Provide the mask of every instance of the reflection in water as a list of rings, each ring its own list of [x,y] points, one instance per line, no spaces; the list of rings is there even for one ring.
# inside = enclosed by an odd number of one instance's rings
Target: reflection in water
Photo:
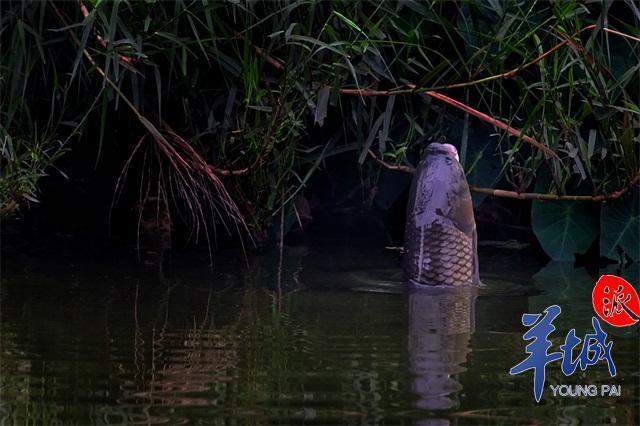
[[[399,277],[397,258],[361,250],[317,249],[288,251],[281,263],[273,254],[250,259],[248,268],[240,254],[218,259],[214,274],[200,261],[180,263],[180,270],[166,279],[110,261],[80,263],[76,268],[62,261],[13,263],[2,271],[0,323],[0,424],[301,424],[347,424],[498,423],[552,424],[560,422],[637,424],[638,366],[637,328],[615,332],[614,352],[624,395],[618,398],[568,399],[546,397],[541,404],[532,403],[530,376],[509,377],[508,369],[523,358],[521,315],[556,301],[572,314],[558,324],[558,336],[564,336],[568,328],[591,324],[590,290],[594,281],[562,265],[552,265],[535,278],[506,284],[487,279],[488,289],[481,289],[476,301],[475,289],[451,288],[405,294]],[[612,383],[606,371],[592,370],[581,381]],[[548,370],[548,383],[567,383],[558,368]],[[513,272],[496,270],[492,272],[506,280]]]
[[[469,342],[475,328],[475,302],[478,291],[472,287],[453,287],[447,288],[420,289],[409,294],[409,346],[410,368],[413,377],[412,388],[419,398],[415,403],[418,408],[433,410],[456,408],[460,405],[456,395],[462,388],[457,376],[463,370],[461,366],[465,362],[470,351]]]
[[[149,343],[145,342],[143,326],[136,319],[135,348],[134,353],[137,376],[140,380],[129,389],[125,384],[119,403],[126,404],[141,400],[161,406],[198,406],[216,404],[217,400],[209,395],[224,395],[226,384],[232,380],[233,372],[237,365],[237,354],[234,324],[218,328],[208,323],[213,294],[210,290],[207,300],[207,305],[202,318],[193,317],[193,329],[173,329],[167,327],[168,303],[166,304],[165,321],[158,330],[152,328]],[[146,344],[151,349],[150,354],[144,350]]]
[[[282,283],[277,281],[275,290],[260,285],[273,278],[273,270],[254,262],[248,268],[238,272],[238,280],[245,285],[232,291],[231,287],[215,292],[211,286],[207,291],[196,287],[189,290],[197,292],[199,305],[191,314],[191,318],[182,317],[182,323],[191,323],[191,327],[176,327],[176,314],[184,314],[176,302],[171,302],[173,288],[168,287],[153,321],[139,320],[137,300],[134,310],[135,327],[134,354],[135,373],[133,381],[125,380],[121,388],[121,396],[116,402],[121,406],[145,407],[143,415],[136,413],[129,414],[126,422],[141,421],[148,423],[186,423],[190,420],[175,413],[182,407],[190,411],[201,407],[210,413],[210,419],[235,411],[237,417],[261,418],[260,410],[256,405],[269,394],[274,375],[282,374],[288,351],[302,349],[291,341],[296,329],[288,320],[288,314],[282,311],[282,301],[279,289]],[[171,414],[167,416],[150,415],[153,412],[164,412],[167,408]],[[295,282],[295,278],[286,287],[291,288]],[[244,413],[242,407],[253,406]],[[220,309],[225,316],[220,320]]]

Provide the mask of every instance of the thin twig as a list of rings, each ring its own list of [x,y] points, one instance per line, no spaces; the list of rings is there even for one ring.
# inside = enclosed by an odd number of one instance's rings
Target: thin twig
[[[511,135],[522,138],[522,140],[541,150],[547,158],[552,157],[557,158],[557,154],[540,142],[530,136],[524,135],[521,131],[510,126],[504,122],[479,111],[469,106],[436,91],[426,91],[424,94],[439,100],[473,115],[495,126],[504,130]],[[340,88],[339,92],[343,94],[365,96],[390,96],[399,92],[397,91],[375,90],[363,89]],[[405,87],[415,88],[415,85],[409,84]]]
[[[508,133],[516,137],[520,137],[524,141],[544,152],[544,153],[547,158],[552,157],[557,158],[557,154],[549,148],[533,138],[524,134],[519,130],[512,127],[500,120],[494,118],[471,107],[438,92],[434,91],[428,91],[424,93],[429,96],[437,99],[456,107],[481,119],[495,126],[504,130]]]
[[[470,81],[445,85],[426,87],[418,87],[408,88],[409,85],[403,86],[388,91],[379,91],[381,95],[393,95],[436,90],[447,90],[467,87],[484,83],[491,81],[505,78],[508,79],[513,78],[523,70],[541,61],[556,51],[568,44],[572,43],[569,38],[565,37],[564,40],[532,60],[522,65],[511,70],[494,75]],[[602,31],[617,35],[640,43],[640,38],[631,35],[607,28],[602,28]],[[575,33],[572,38],[588,30],[594,29],[596,25],[592,24]]]
[[[129,99],[124,94],[120,89],[106,74],[93,58],[86,48],[83,48],[82,51],[84,56],[104,79],[121,97],[127,105],[134,113],[140,121],[144,123],[146,120]],[[66,28],[68,33],[78,47],[82,48],[82,44],[74,32],[69,30],[69,24],[52,0],[50,2],[50,3],[56,14]]]
[[[116,54],[119,60],[130,65],[137,59],[117,53]],[[81,12],[85,19],[89,16],[90,12],[89,11],[82,1],[83,0],[78,0],[79,5]],[[98,34],[96,34],[96,38],[101,45],[105,48],[108,48],[107,40]]]
[[[620,190],[604,194],[594,195],[565,195],[538,193],[529,193],[490,188],[468,185],[471,191],[498,197],[526,200],[568,201],[583,201],[604,202],[614,200],[621,197],[637,184],[640,183],[640,169],[626,186]],[[379,158],[370,150],[368,150],[369,155],[379,164],[387,169],[411,174],[415,174],[415,168],[408,166],[391,164]]]
[[[638,42],[640,42],[640,38],[631,35],[607,28],[602,28],[603,31],[613,34]],[[592,25],[584,28],[582,31],[591,27],[595,27],[595,25]]]
[[[282,62],[274,57],[266,53],[265,52],[263,48],[253,45],[254,49],[257,54],[265,59],[265,61],[275,68],[280,71],[284,70],[284,66]]]
[[[640,170],[632,180],[624,187],[620,190],[609,193],[590,196],[588,195],[564,195],[537,193],[524,193],[498,189],[478,187],[470,185],[470,190],[475,192],[487,194],[492,196],[526,200],[570,201],[583,201],[604,202],[614,200],[621,197],[637,184],[640,182]]]
[[[367,153],[378,163],[387,169],[392,170],[400,171],[406,173],[411,174],[415,173],[415,168],[411,166],[403,165],[394,165],[384,161],[376,156],[370,148]]]
[[[506,78],[506,79],[513,78],[523,70],[541,61],[559,49],[570,43],[570,39],[566,38],[564,40],[532,60],[522,65],[511,70],[494,75],[466,82],[431,87],[417,88],[416,91],[439,90],[447,90],[467,87],[484,83],[495,80]],[[607,28],[602,28],[602,31],[617,35],[640,43],[640,38],[632,36],[628,34]],[[596,25],[592,24],[573,34],[572,38],[586,31],[595,29]],[[407,93],[413,90],[401,89],[393,94]]]
[[[202,223],[208,242],[209,236],[203,205],[198,198],[198,191],[203,194],[212,212],[222,218],[223,225],[227,227],[226,223],[216,204],[223,207],[228,217],[237,224],[239,223],[247,229],[244,219],[235,203],[219,178],[200,155],[182,138],[170,130],[168,134],[176,147],[172,145],[167,139],[135,106],[121,90],[106,74],[83,45],[74,32],[70,30],[68,22],[53,1],[49,2],[75,44],[82,49],[82,53],[109,86],[116,92],[135,115],[139,121],[153,137],[156,147],[162,152],[173,167],[183,193],[183,199],[187,205],[196,226],[196,239],[198,234],[200,223]],[[217,200],[213,199],[206,186],[208,183],[214,186]]]
[[[263,57],[265,61],[275,68],[280,71],[284,71],[284,66],[283,61],[270,55],[270,54],[266,53],[264,48],[257,46],[250,42],[250,43],[257,55]],[[235,33],[236,38],[241,38],[243,35],[239,31]]]
[[[640,182],[640,170],[638,170],[635,176],[630,180],[629,184],[620,190],[607,194],[598,195],[594,197],[593,201],[603,201],[620,198],[623,195]]]

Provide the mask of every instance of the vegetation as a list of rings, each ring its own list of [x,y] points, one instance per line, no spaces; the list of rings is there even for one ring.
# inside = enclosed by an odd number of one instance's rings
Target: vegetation
[[[124,187],[137,187],[141,205],[149,198],[160,200],[198,234],[209,235],[219,224],[264,241],[273,216],[295,210],[294,198],[304,190],[312,175],[333,156],[348,156],[361,167],[363,192],[375,188],[382,168],[410,171],[427,139],[441,134],[457,145],[471,184],[478,193],[557,202],[534,201],[532,224],[543,246],[553,258],[566,259],[586,250],[600,233],[602,254],[610,256],[617,250],[639,260],[637,234],[625,226],[613,225],[608,218],[620,219],[606,207],[599,216],[598,201],[625,202],[633,221],[638,222],[638,207],[629,198],[640,180],[639,146],[639,79],[640,10],[631,0],[611,3],[463,1],[459,2],[275,1],[211,1],[141,2],[86,0],[75,2],[35,1],[3,2],[0,28],[3,46],[0,63],[0,136],[2,140],[2,176],[0,191],[3,215],[36,199],[37,178],[53,171],[54,161],[64,172],[64,153],[71,145],[92,144],[98,164],[109,150],[125,149],[120,178],[114,184],[114,202]],[[481,134],[484,124],[497,130],[484,144],[470,144],[472,134]],[[557,223],[565,223],[558,242]],[[580,208],[575,200],[593,207]]]

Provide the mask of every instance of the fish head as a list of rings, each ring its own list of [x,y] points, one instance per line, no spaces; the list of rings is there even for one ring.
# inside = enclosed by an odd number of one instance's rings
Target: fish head
[[[450,144],[446,143],[440,143],[434,142],[429,144],[426,151],[426,156],[435,155],[445,155],[454,158],[459,163],[459,155],[456,147]]]

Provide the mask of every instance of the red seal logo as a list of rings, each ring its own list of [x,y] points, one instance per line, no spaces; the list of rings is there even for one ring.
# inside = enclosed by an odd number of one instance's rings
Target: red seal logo
[[[622,327],[635,324],[640,318],[640,300],[636,291],[631,284],[622,278],[614,275],[603,275],[597,282],[592,293],[592,302],[595,311],[600,318],[609,324],[618,327]]]

